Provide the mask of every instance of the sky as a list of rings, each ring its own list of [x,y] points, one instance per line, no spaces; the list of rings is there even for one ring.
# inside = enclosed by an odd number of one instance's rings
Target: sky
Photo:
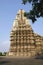
[[[25,11],[29,12],[32,8],[31,4],[28,3],[25,5],[22,4],[22,0],[0,0],[0,52],[4,52],[7,51],[8,53],[10,46],[10,33],[12,26],[14,20],[18,11],[21,9],[25,10]],[[34,29],[34,32],[42,36],[43,36],[43,18],[39,17],[41,18],[37,19],[37,21],[33,24],[31,20],[29,20],[30,22],[30,26],[31,24],[33,31]]]

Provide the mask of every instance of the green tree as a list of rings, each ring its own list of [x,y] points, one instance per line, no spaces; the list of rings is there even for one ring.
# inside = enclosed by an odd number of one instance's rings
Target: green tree
[[[2,52],[0,52],[0,56],[2,56]]]
[[[31,12],[25,12],[25,14],[24,14],[27,18],[31,19],[33,23],[38,19],[36,18],[43,17],[43,0],[22,0],[22,2],[25,6],[28,1],[29,4],[30,2],[32,6],[32,10],[29,11]]]

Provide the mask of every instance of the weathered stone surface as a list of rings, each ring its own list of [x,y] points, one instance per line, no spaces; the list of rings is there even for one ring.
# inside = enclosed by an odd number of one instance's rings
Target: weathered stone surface
[[[24,10],[19,10],[19,11],[13,24],[12,29],[10,35],[10,49],[8,55],[17,56],[27,56],[31,57],[36,55],[40,53],[42,53],[43,47],[42,49],[43,45],[42,47],[43,43],[43,37],[42,37],[39,35],[33,32],[33,31],[28,19],[25,17],[24,16]]]

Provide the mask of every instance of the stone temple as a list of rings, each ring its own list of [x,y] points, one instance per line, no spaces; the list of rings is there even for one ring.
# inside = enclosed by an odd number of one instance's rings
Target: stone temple
[[[19,10],[19,12],[17,14],[16,18],[13,23],[13,24],[10,35],[10,47],[8,55],[15,56],[25,56],[32,57],[38,55],[36,54],[41,54],[43,50],[43,37],[35,33],[34,32],[32,29],[32,28],[28,19],[24,16],[24,12],[26,11],[22,10]]]

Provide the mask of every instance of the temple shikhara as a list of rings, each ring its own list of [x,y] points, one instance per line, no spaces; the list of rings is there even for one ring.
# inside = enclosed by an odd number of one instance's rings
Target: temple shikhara
[[[36,33],[35,34],[32,28],[28,19],[26,19],[28,18],[24,16],[24,12],[26,11],[22,10],[19,10],[17,14],[16,19],[14,20],[12,28],[10,34],[10,44],[9,55],[14,56],[25,56],[32,57],[38,54],[41,54],[43,50],[43,37],[41,36]]]

